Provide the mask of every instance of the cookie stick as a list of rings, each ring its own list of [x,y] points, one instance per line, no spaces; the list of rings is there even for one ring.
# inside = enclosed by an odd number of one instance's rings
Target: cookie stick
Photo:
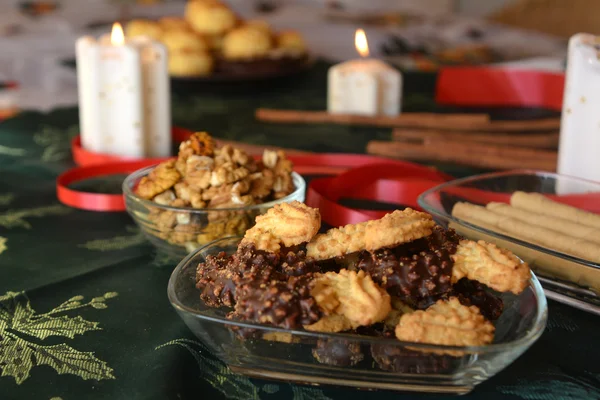
[[[600,262],[600,247],[594,243],[581,239],[576,238],[548,229],[531,225],[513,218],[498,214],[483,207],[467,203],[456,203],[452,211],[452,215],[458,218],[463,219],[474,218],[482,221],[498,230],[506,232],[505,234],[521,240],[539,245],[546,248],[555,250],[594,262]]]
[[[514,207],[549,216],[565,219],[580,224],[600,229],[600,215],[589,212],[564,204],[556,202],[538,193],[529,193],[518,191],[511,196],[510,204]]]
[[[600,244],[600,229],[595,228],[572,222],[572,221],[560,218],[527,211],[519,208],[513,207],[505,203],[492,202],[487,204],[486,208],[496,213],[538,226],[549,229],[559,231],[569,236],[581,238],[594,243]]]

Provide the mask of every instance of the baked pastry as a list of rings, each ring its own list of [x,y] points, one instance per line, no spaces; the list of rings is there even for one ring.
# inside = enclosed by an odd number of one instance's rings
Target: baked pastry
[[[510,253],[491,244],[466,240],[454,232],[435,225],[430,215],[410,209],[393,212],[378,220],[331,229],[323,234],[316,234],[320,226],[319,211],[300,203],[277,205],[257,220],[255,227],[247,231],[236,252],[230,256],[224,253],[208,256],[196,269],[196,285],[208,306],[227,306],[235,308],[228,318],[288,328],[320,332],[337,332],[393,338],[408,342],[456,346],[481,346],[494,342],[495,326],[491,323],[503,312],[503,300],[487,287],[501,292],[519,294],[527,287],[530,279],[530,268]],[[450,366],[453,357],[463,354],[460,350],[433,349],[425,351],[383,344],[371,346],[372,356],[382,369],[394,371],[441,371]],[[333,365],[354,365],[365,357],[359,345],[343,340],[320,340],[311,352],[318,362]]]
[[[163,31],[162,27],[156,22],[148,20],[138,19],[134,19],[126,24],[125,29],[125,35],[128,37],[146,36],[151,38],[155,40],[161,40],[162,35]]]
[[[191,27],[197,32],[204,35],[222,35],[235,27],[238,22],[236,15],[226,6],[218,2],[202,1],[192,1],[187,3],[185,11],[185,18]]]
[[[458,346],[479,346],[492,343],[495,329],[492,323],[485,319],[476,306],[469,307],[462,305],[455,296],[447,300],[440,300],[426,310],[403,315],[395,331],[397,338],[403,341]],[[455,352],[443,352],[452,354]]]
[[[170,54],[184,51],[198,53],[208,53],[208,43],[196,33],[189,30],[175,29],[165,31],[162,36],[162,41],[167,48]]]
[[[287,31],[280,32],[276,37],[277,43],[277,48],[283,50],[287,53],[291,54],[300,55],[306,53],[307,47],[303,37],[297,31]]]
[[[212,56],[205,52],[197,52],[184,49],[182,50],[174,51],[169,53],[169,57],[168,66],[170,75],[180,77],[203,76],[209,75],[212,71],[214,66],[214,61]]]
[[[244,26],[249,27],[251,27],[260,30],[269,35],[271,35],[272,31],[271,27],[267,21],[258,19],[254,19],[252,20],[247,20],[244,22]]]
[[[251,26],[243,26],[233,30],[224,36],[222,50],[223,56],[229,60],[248,60],[264,58],[272,48],[273,44],[270,34],[265,32],[263,29]]]
[[[166,32],[174,30],[189,30],[191,29],[187,21],[184,18],[168,16],[160,18],[158,22],[162,29]]]

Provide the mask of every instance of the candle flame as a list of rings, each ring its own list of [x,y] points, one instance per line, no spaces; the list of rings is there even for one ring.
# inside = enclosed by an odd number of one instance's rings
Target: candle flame
[[[124,33],[121,25],[117,22],[116,21],[113,25],[111,35],[111,44],[114,45],[119,46],[123,45],[125,40],[124,35]]]
[[[368,57],[369,55],[369,50],[367,38],[365,33],[363,29],[357,29],[355,35],[355,45],[356,49],[361,56],[362,57]]]

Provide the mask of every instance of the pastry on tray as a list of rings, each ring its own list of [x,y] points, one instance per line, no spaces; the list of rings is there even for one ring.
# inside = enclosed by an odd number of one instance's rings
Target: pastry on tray
[[[504,246],[512,249],[524,257],[534,261],[541,274],[568,281],[600,294],[600,271],[596,268],[588,268],[582,265],[600,265],[600,215],[557,202],[544,194],[515,191],[507,202],[492,202],[482,205],[461,201],[454,204],[452,208],[452,216],[471,225],[529,244],[541,247],[548,252],[542,252],[531,247],[503,240]],[[576,258],[577,262],[554,257],[551,254]],[[466,228],[460,227],[467,233]],[[484,236],[480,232],[477,236]]]
[[[196,285],[205,304],[211,307],[229,307],[231,311],[227,318],[289,329],[374,336],[393,337],[403,341],[458,346],[479,346],[493,343],[495,328],[492,321],[498,319],[504,310],[499,292],[518,295],[528,287],[531,276],[529,267],[509,252],[489,243],[466,240],[454,232],[436,225],[429,214],[409,209],[395,211],[380,219],[332,229],[320,234],[320,212],[299,202],[278,204],[257,219],[254,227],[248,230],[233,254],[222,253],[207,256],[196,268]],[[334,365],[352,365],[363,359],[363,353],[350,342],[334,340],[319,342],[312,354],[318,361]],[[399,354],[389,354],[385,347],[373,347],[373,357],[385,369],[393,370],[399,368],[392,359]],[[456,356],[457,352],[447,351],[442,356]]]
[[[255,76],[277,74],[302,67],[307,61],[308,51],[304,38],[297,32],[289,30],[274,32],[266,21],[258,19],[254,20],[244,20],[237,15],[225,4],[217,0],[190,0],[187,4],[183,18],[170,16],[164,17],[157,21],[138,19],[133,20],[128,23],[125,30],[128,37],[141,36],[148,36],[155,40],[163,42],[169,53],[169,73],[175,77],[204,77],[216,75],[230,77]]]

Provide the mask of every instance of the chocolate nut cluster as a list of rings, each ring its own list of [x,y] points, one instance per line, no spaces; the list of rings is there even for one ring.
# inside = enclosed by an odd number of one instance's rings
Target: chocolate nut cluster
[[[206,209],[208,213],[204,216],[158,208],[151,208],[149,218],[156,226],[154,233],[164,240],[176,245],[195,247],[224,236],[243,234],[253,223],[255,215],[261,210],[237,210],[251,205],[260,204],[285,197],[295,190],[292,178],[292,164],[282,151],[265,150],[262,159],[257,161],[242,150],[230,145],[218,147],[210,135],[205,132],[193,133],[189,140],[181,143],[177,158],[160,164],[138,183],[135,193],[144,199],[151,200],[158,205],[181,208]]]
[[[492,323],[502,313],[503,303],[498,294],[490,289],[491,285],[505,287],[507,292],[520,292],[529,278],[528,266],[511,258],[504,251],[486,242],[473,242],[434,224],[429,215],[409,209],[394,212],[379,220],[337,228],[317,235],[321,220],[318,211],[297,202],[279,204],[257,219],[256,224],[245,236],[234,254],[221,253],[209,256],[196,269],[196,285],[205,304],[214,307],[230,307],[228,318],[294,330],[301,329],[325,333],[343,332],[356,335],[398,339],[407,342],[460,346],[477,346],[493,342],[495,329]],[[370,351],[362,348],[361,341],[333,338],[320,339],[311,352],[318,362],[335,366],[352,366],[369,358],[384,370],[416,373],[440,371],[450,366],[459,352],[440,350],[425,352],[388,344],[372,345]],[[477,272],[483,282],[469,279],[483,262],[490,270],[484,274]],[[395,234],[393,238],[380,233],[375,237],[366,233],[381,230]],[[498,276],[503,276],[506,282],[498,282]],[[377,244],[378,237],[386,246]]]

